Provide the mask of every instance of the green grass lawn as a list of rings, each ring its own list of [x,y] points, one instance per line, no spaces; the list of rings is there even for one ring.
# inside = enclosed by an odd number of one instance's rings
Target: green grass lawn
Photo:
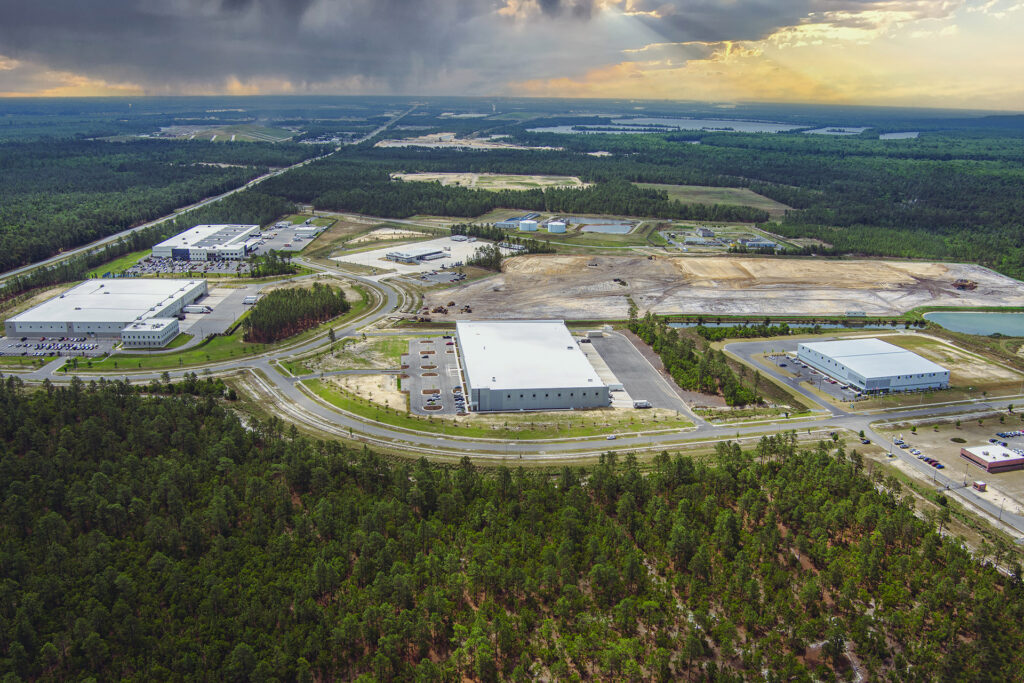
[[[384,365],[390,368],[399,368],[401,355],[407,353],[409,340],[420,337],[402,337],[383,337],[370,340],[366,346],[361,345],[358,351],[348,349],[356,339],[351,337],[340,341],[336,344],[335,357],[327,370],[346,369],[360,369],[378,367],[383,367],[378,359],[382,356]],[[280,361],[280,365],[286,368],[292,375],[299,376],[313,374],[319,371],[319,368],[314,368],[312,362],[329,354],[329,350],[323,350],[316,353],[297,358]]]
[[[114,273],[119,273],[133,266],[145,257],[149,255],[151,249],[146,249],[139,251],[130,253],[103,264],[87,272],[87,277],[100,277],[107,272]]]
[[[360,299],[353,301],[350,311],[343,316],[327,322],[287,339],[270,344],[256,344],[243,341],[243,332],[240,324],[231,335],[216,336],[197,346],[183,351],[142,355],[138,354],[114,354],[98,362],[93,362],[91,368],[105,372],[143,370],[166,370],[229,361],[264,352],[303,341],[322,333],[329,328],[342,324],[363,314],[370,304],[371,298],[364,288],[354,285],[355,289],[360,293]]]
[[[765,210],[773,218],[782,216],[790,207],[758,194],[746,188],[736,188],[701,186],[646,183],[635,183],[638,187],[665,190],[670,200],[677,200],[682,203],[713,205],[717,204],[728,205],[745,206]]]
[[[169,349],[173,349],[178,348],[184,345],[190,341],[194,336],[185,333],[181,333],[176,337],[164,348]]]
[[[0,356],[0,367],[5,368],[22,368],[27,369],[40,367],[55,359],[57,356],[45,356],[41,357],[25,356]]]
[[[682,418],[652,419],[648,416],[631,412],[609,411],[587,411],[583,413],[509,414],[474,416],[463,422],[455,422],[449,418],[428,418],[411,415],[403,409],[390,409],[367,401],[319,380],[304,380],[303,384],[319,397],[333,406],[361,417],[412,430],[471,437],[538,439],[581,437],[647,430],[691,427],[693,423]]]

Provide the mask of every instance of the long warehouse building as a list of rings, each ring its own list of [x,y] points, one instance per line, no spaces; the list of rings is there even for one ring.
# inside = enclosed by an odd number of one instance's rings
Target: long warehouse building
[[[258,245],[260,229],[259,225],[225,225],[197,225],[170,238],[154,246],[152,252],[153,257],[196,261],[224,259],[229,260],[242,260]]]
[[[456,326],[456,341],[466,389],[468,407],[474,411],[562,410],[607,407],[611,402],[609,391],[561,319],[533,321],[457,321]]]
[[[798,360],[839,381],[856,387],[861,393],[873,394],[948,388],[950,377],[949,370],[912,352],[875,338],[803,343],[798,345]]]
[[[122,337],[129,346],[153,346],[177,333],[177,317],[182,309],[207,293],[207,282],[203,280],[123,278],[119,279],[90,279],[60,295],[8,319],[5,323],[5,336],[44,336],[67,335],[122,336],[122,332],[131,327],[130,334]]]

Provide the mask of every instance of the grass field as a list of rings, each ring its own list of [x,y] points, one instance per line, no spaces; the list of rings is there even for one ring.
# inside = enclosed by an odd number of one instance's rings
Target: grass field
[[[732,188],[701,186],[643,183],[634,183],[640,187],[657,189],[666,191],[670,200],[676,200],[683,203],[713,205],[718,204],[744,206],[766,210],[773,219],[783,216],[790,207],[758,194],[746,188]]]
[[[139,251],[130,253],[103,264],[87,272],[87,277],[102,277],[106,272],[115,273],[119,273],[133,266],[152,252],[149,248]]]
[[[554,413],[475,415],[464,418],[424,418],[410,415],[403,409],[389,409],[335,388],[319,380],[307,380],[302,383],[323,400],[338,408],[365,418],[412,430],[471,437],[538,439],[580,437],[647,430],[691,427],[693,423],[681,418],[664,416],[647,411],[587,411],[583,413]]]
[[[28,356],[0,356],[0,368],[15,368],[30,369],[40,367],[55,359],[55,356],[34,357]]]
[[[318,372],[345,369],[363,369],[372,368],[397,369],[400,364],[401,355],[407,352],[409,340],[419,337],[409,336],[398,337],[371,337],[365,340],[359,340],[353,337],[336,342],[334,355],[325,350],[312,355],[281,361],[281,365],[294,375],[299,376]]]
[[[312,219],[312,225],[319,227],[329,227],[335,223],[337,219],[325,217],[314,216],[310,214],[292,214],[279,219],[300,225],[304,224],[306,220]]]

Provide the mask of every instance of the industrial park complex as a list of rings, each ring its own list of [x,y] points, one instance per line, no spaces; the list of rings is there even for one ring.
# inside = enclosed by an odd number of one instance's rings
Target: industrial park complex
[[[260,225],[198,225],[155,245],[152,250],[152,257],[194,261],[213,260],[235,260],[244,259],[260,242]]]
[[[878,339],[871,338],[799,344],[797,356],[799,360],[837,380],[855,387],[862,393],[872,394],[948,388],[950,376],[949,370],[914,353]]]
[[[557,410],[605,407],[610,404],[609,387],[605,385],[561,319],[532,321],[460,321],[456,323],[456,337],[470,408],[475,411]]]
[[[31,336],[80,335],[122,338],[126,346],[153,347],[165,345],[178,334],[178,316],[184,308],[208,292],[206,280],[158,279],[131,279],[87,280],[63,294],[8,319],[5,323],[5,336]]]

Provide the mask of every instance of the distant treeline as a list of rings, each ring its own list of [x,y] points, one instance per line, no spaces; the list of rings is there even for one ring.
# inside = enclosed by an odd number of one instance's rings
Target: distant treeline
[[[274,290],[261,298],[253,307],[249,315],[243,319],[244,340],[248,342],[267,343],[290,337],[348,311],[350,307],[341,289],[316,282],[311,288],[295,288]]]
[[[496,242],[506,242],[524,247],[527,253],[535,254],[546,253],[554,253],[555,249],[544,241],[528,238],[513,234],[509,234],[506,230],[489,225],[469,224],[453,224],[451,228],[451,233],[490,240]]]

